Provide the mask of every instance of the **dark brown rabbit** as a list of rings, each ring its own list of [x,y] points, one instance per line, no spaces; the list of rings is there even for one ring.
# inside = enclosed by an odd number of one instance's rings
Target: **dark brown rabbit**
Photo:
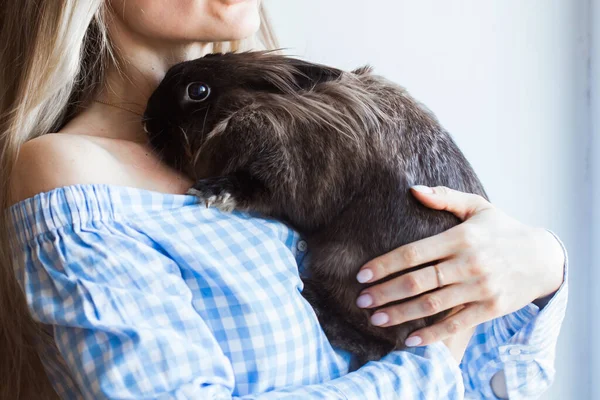
[[[286,221],[306,237],[309,248],[309,264],[303,294],[313,307],[325,332],[332,344],[353,352],[361,363],[379,358],[395,349],[401,349],[409,333],[442,318],[445,313],[387,328],[373,327],[368,321],[373,310],[358,309],[355,303],[360,291],[367,286],[356,281],[356,273],[369,260],[403,245],[445,231],[460,222],[449,213],[430,210],[419,204],[408,191],[413,184],[440,185],[486,196],[482,185],[458,147],[432,114],[399,86],[371,72],[367,67],[348,72],[266,52],[210,55],[172,67],[149,101],[144,118],[151,143],[170,165],[189,174],[198,181],[190,191],[218,208],[255,211]]]

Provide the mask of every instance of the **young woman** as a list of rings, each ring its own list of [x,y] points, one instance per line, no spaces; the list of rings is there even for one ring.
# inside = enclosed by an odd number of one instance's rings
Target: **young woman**
[[[191,184],[188,178],[166,167],[148,145],[140,120],[147,98],[170,66],[217,49],[242,47],[258,31],[264,45],[274,44],[258,0],[6,0],[0,12],[0,114],[2,190],[2,256],[0,287],[0,398],[50,399],[55,391],[61,398],[176,399],[285,398],[401,399],[521,398],[538,397],[553,380],[554,351],[566,304],[565,256],[560,242],[549,232],[520,224],[478,197],[442,188],[415,187],[413,194],[427,206],[457,214],[465,223],[443,234],[403,247],[367,263],[356,279],[371,282],[401,270],[439,259],[438,264],[371,287],[356,300],[361,307],[373,307],[412,297],[411,302],[385,307],[370,322],[385,327],[463,304],[462,310],[437,325],[416,332],[407,340],[408,350],[397,352],[350,372],[351,355],[330,347],[309,305],[302,299],[299,269],[308,250],[297,233],[280,223],[236,212],[228,214],[198,206],[194,197],[183,195]]]

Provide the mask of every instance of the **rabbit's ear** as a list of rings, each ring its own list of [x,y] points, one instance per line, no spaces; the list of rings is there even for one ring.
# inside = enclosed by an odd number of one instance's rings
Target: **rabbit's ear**
[[[364,65],[366,66],[359,67],[352,71],[353,74],[358,75],[369,75],[372,73],[373,69],[370,65]]]
[[[323,65],[311,63],[296,59],[289,58],[288,61],[295,71],[294,76],[296,85],[302,89],[308,90],[318,84],[338,79],[342,75],[343,71],[335,68]]]
[[[239,54],[240,59],[236,69],[241,81],[253,90],[291,94],[303,90],[310,90],[319,84],[338,79],[344,72],[335,68],[305,61],[290,57],[273,54],[269,52],[247,52]]]

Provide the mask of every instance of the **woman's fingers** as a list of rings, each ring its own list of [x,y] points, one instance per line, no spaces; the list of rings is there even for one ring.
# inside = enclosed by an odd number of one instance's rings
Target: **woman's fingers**
[[[445,286],[460,282],[467,281],[476,277],[477,270],[469,268],[462,259],[451,259],[434,266],[429,266],[400,276],[380,284],[374,285],[362,291],[357,301],[357,305],[362,308],[372,308],[381,306],[391,302],[414,297],[438,288],[441,286]],[[438,276],[436,269],[440,272],[439,278],[442,282],[438,282]]]
[[[421,294],[438,288],[437,275],[433,266],[429,266],[395,278],[380,284],[375,285],[363,290],[357,300],[357,306],[364,308],[375,308],[396,301],[417,296]]]
[[[394,273],[398,272],[431,262],[444,259],[455,253],[456,250],[460,243],[461,236],[454,234],[454,228],[437,235],[405,245],[370,261],[363,266],[357,275],[357,280],[361,283],[374,282]]]
[[[372,315],[371,322],[373,325],[385,327],[401,324],[410,321],[434,315],[438,313],[461,305],[470,303],[478,300],[478,292],[468,285],[457,284],[448,286],[444,288],[421,296],[413,300],[400,304],[379,309]]]
[[[411,243],[394,250],[370,261],[363,266],[357,275],[357,280],[361,283],[375,282],[391,274],[424,264],[444,259],[456,254],[457,250],[472,245],[473,237],[477,235],[473,228],[460,225],[434,236]],[[412,187],[413,193],[417,199],[430,208],[452,212],[458,217],[464,220],[476,213],[494,207],[481,196],[456,191],[445,187],[430,188],[422,186]]]
[[[406,341],[406,345],[410,347],[417,346],[423,346],[449,338],[459,332],[473,327],[494,317],[493,313],[494,305],[486,303],[473,303],[465,306],[465,308],[457,313],[435,324],[412,333]]]
[[[444,210],[452,213],[462,220],[466,220],[471,216],[476,213],[493,207],[492,204],[479,195],[461,192],[441,186],[432,188],[418,185],[411,188],[413,194],[421,203],[430,208],[437,210]]]

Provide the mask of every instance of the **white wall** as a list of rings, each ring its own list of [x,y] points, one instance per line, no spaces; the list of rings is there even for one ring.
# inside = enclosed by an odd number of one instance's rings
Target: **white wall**
[[[600,88],[600,0],[590,0],[592,9],[589,14],[592,22],[590,26],[591,42],[590,85],[591,112],[590,117],[591,124],[590,135],[592,139],[592,160],[593,196],[591,204],[596,205],[600,204]],[[600,209],[592,206],[593,214],[593,222],[592,243],[597,244],[592,247],[593,253],[594,266],[590,282],[600,282],[600,272],[596,260],[600,260],[600,246],[597,245],[600,241]],[[600,376],[600,342],[596,338],[593,349],[593,360],[591,372],[596,381],[592,391],[592,398],[600,399],[600,382],[597,381]],[[592,318],[591,338],[595,338],[600,329],[600,321],[598,317],[600,310],[600,292],[595,284],[591,283],[593,295],[591,313],[596,318]]]
[[[588,307],[590,263],[590,226],[589,221],[591,190],[588,168],[590,143],[588,116],[587,79],[587,0],[458,0],[450,1],[420,0],[372,1],[350,0],[266,0],[282,45],[290,49],[286,53],[348,69],[370,62],[380,73],[400,83],[431,108],[454,136],[480,175],[494,203],[523,222],[549,228],[557,232],[569,248],[571,263],[571,294],[569,308],[558,349],[557,378],[551,392],[544,399],[591,399]]]

